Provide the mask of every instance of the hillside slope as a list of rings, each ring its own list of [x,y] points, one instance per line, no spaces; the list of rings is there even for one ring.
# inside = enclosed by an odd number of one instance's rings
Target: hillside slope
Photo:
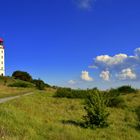
[[[109,108],[110,113],[109,120],[109,127],[95,130],[87,129],[80,127],[77,122],[82,122],[82,116],[85,114],[82,103],[83,103],[83,100],[76,99],[72,99],[60,98],[62,99],[52,97],[53,93],[47,93],[44,91],[42,92],[38,92],[35,94],[27,97],[23,97],[19,99],[11,101],[7,103],[0,105],[0,138],[7,140],[13,140],[17,139],[24,140],[71,140],[119,140],[140,140],[140,130],[136,129],[137,123],[137,117],[135,113],[135,108],[140,105],[140,93],[134,94],[124,95],[125,100],[127,105],[127,107],[123,109],[115,108]]]
[[[36,90],[34,88],[34,85],[31,83],[19,80],[9,77],[0,77],[0,98],[1,98],[12,96],[19,95],[32,91]],[[30,86],[28,88],[16,87],[10,87],[9,85],[13,84],[16,83],[25,83]]]

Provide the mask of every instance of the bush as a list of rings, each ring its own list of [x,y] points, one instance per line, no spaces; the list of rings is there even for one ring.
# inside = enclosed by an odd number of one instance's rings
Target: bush
[[[32,80],[32,78],[30,74],[26,72],[22,71],[15,71],[14,73],[13,71],[12,77],[16,78],[14,79],[19,79],[25,81],[31,82]]]
[[[137,90],[128,85],[124,85],[126,86],[122,86],[118,88],[117,87],[118,92],[122,93],[122,94],[135,93],[137,92]]]
[[[49,84],[45,83],[45,87],[49,87],[47,88],[51,87]]]
[[[110,101],[108,105],[109,107],[113,107],[122,108],[126,107],[126,105],[124,99],[120,96],[117,97],[111,100]]]
[[[104,127],[108,125],[107,120],[109,114],[106,109],[106,101],[101,92],[97,91],[90,91],[88,94],[87,99],[85,101],[85,106],[84,108],[87,114],[85,117],[84,115],[85,125],[87,127],[93,128],[98,127]]]
[[[82,90],[78,89],[80,90],[76,90],[69,88],[58,88],[54,96],[54,97],[65,98],[86,98],[87,96],[87,90]]]
[[[10,79],[6,76],[0,76],[0,82],[4,82],[3,83],[6,87],[7,82],[8,84],[8,79]]]
[[[125,101],[120,95],[119,91],[116,89],[111,89],[110,91],[106,92],[104,92],[104,97],[106,100],[106,105],[109,107],[113,107],[124,108],[126,106]]]
[[[17,82],[15,83],[7,85],[10,87],[23,87],[24,88],[31,87],[31,85],[23,82]]]
[[[140,106],[138,106],[136,110],[136,112],[138,120],[138,124],[137,125],[138,129],[140,129]]]
[[[36,79],[32,81],[35,85],[37,89],[42,90],[44,90],[46,85],[45,85],[44,81],[39,79],[37,81]]]

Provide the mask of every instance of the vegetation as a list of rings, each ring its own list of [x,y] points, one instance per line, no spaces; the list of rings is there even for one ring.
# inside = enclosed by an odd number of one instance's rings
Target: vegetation
[[[11,84],[15,82],[16,81],[18,80],[15,80],[15,79],[8,76],[0,76],[0,85],[2,85],[6,86],[7,84]]]
[[[123,95],[123,97],[126,102],[128,108],[123,109],[121,108],[106,108],[110,113],[108,120],[109,126],[105,128],[98,128],[93,130],[91,129],[86,129],[80,126],[80,122],[83,123],[82,116],[86,115],[86,111],[84,110],[83,99],[77,99],[57,98],[53,98],[53,92],[49,93],[45,91],[41,91],[34,94],[11,101],[0,105],[0,139],[9,140],[16,140],[14,139],[20,140],[24,139],[25,140],[55,140],[95,140],[140,140],[140,135],[139,130],[136,129],[137,123],[137,118],[134,110],[140,105],[140,93],[136,94],[131,94]]]
[[[117,87],[118,92],[123,94],[136,93],[137,91],[137,90],[128,85],[124,85],[126,86],[122,86],[118,88]]]
[[[56,93],[55,93],[54,97],[65,98],[74,98],[72,99],[76,98],[83,99],[83,98],[87,98],[87,96],[89,92],[90,91],[94,91],[99,90],[97,88],[93,89],[88,90],[90,89],[84,90],[78,89],[74,90],[76,89],[66,88],[58,88]]]
[[[32,82],[32,77],[29,73],[22,71],[15,71],[14,73],[13,71],[12,77],[15,77],[13,78],[21,80],[25,81]]]
[[[138,123],[137,126],[139,130],[140,128],[140,107],[139,105],[136,109],[136,111]]]
[[[31,82],[35,84],[36,88],[40,90],[44,90],[46,86],[46,85],[43,80],[38,79],[38,80],[35,79]]]
[[[29,92],[34,91],[34,88],[23,88],[19,87],[21,88],[17,87],[19,88],[15,87],[9,87],[1,85],[0,86],[0,98],[2,98],[12,96],[21,95]]]
[[[25,82],[21,81],[23,82],[19,81],[21,82],[17,82],[7,85],[10,87],[21,87],[25,88],[29,87],[33,87],[34,85],[30,83]]]
[[[99,91],[97,88],[84,90],[79,90],[81,89],[76,90],[69,88],[58,88],[54,96],[54,97],[65,98],[69,98],[73,99],[77,98],[82,99],[86,99],[89,93],[92,92],[93,92],[93,93],[97,91],[98,93]],[[121,94],[118,90],[119,89],[112,89],[108,91],[100,91],[103,97],[105,101],[105,104],[109,107],[118,107],[122,108],[126,107],[126,106],[125,102]]]
[[[23,81],[16,79],[6,76],[8,77],[0,77],[0,98],[12,96],[19,95],[29,92],[34,91],[34,85],[32,83]],[[18,83],[23,83],[28,85],[28,88],[24,88],[20,86],[13,86],[11,85],[16,85]],[[6,83],[5,81],[6,78]],[[9,86],[10,85],[12,86]]]
[[[107,120],[109,114],[106,108],[107,108],[106,103],[106,102],[105,98],[104,98],[102,93],[98,91],[93,91],[89,92],[88,96],[87,96],[85,105],[85,109],[87,113],[86,117],[85,115],[84,118],[86,122],[86,127],[94,128],[97,127],[104,127],[108,125]]]
[[[124,101],[123,97],[122,97],[120,92],[116,89],[111,89],[107,92],[103,92],[105,93],[103,95],[106,100],[106,105],[109,107],[115,107],[122,108],[126,107],[125,101]]]
[[[88,140],[92,139],[101,140],[135,140],[140,139],[140,135],[139,131],[140,125],[140,92],[134,92],[130,94],[125,94],[121,92],[117,89],[112,89],[108,91],[99,91],[98,89],[76,90],[64,88],[46,88],[46,83],[44,90],[40,91],[34,88],[36,84],[32,82],[28,82],[8,77],[0,77],[0,98],[9,96],[20,95],[32,91],[36,94],[23,97],[10,101],[0,105],[0,139],[11,140],[20,139],[29,140],[27,139],[42,140],[54,140],[83,140],[87,139]],[[23,82],[32,86],[27,88],[19,87],[10,87],[6,85],[13,85],[17,83],[21,83]],[[97,129],[85,129],[85,127],[95,128]],[[56,97],[64,97],[62,98],[53,98]],[[85,116],[83,120],[83,116]]]

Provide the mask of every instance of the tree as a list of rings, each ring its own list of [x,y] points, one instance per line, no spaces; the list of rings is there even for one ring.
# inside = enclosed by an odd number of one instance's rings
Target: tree
[[[14,79],[19,79],[25,81],[31,82],[32,81],[32,77],[29,73],[22,71],[15,71],[14,73],[13,71],[12,77],[16,78]]]
[[[46,85],[45,84],[43,80],[39,79],[38,80],[34,79],[32,82],[36,85],[36,88],[40,90],[44,90]]]
[[[101,92],[97,90],[93,91],[89,91],[89,93],[86,100],[85,104],[85,108],[84,108],[87,114],[88,115],[84,116],[86,127],[94,128],[95,127],[102,127],[107,126],[107,119],[109,114],[106,109],[106,103],[105,103],[106,101],[103,96]]]

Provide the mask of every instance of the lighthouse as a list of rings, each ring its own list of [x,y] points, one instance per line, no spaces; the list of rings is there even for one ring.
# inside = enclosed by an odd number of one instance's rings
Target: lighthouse
[[[0,76],[5,76],[5,60],[4,62],[5,58],[4,46],[3,42],[4,42],[2,38],[0,38]]]

